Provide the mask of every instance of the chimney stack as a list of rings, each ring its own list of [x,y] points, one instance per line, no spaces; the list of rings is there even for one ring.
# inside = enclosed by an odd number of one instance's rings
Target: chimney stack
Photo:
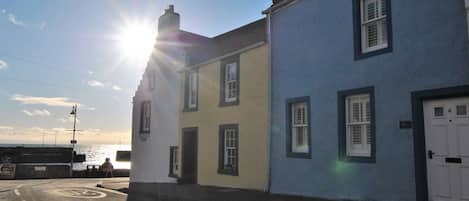
[[[160,35],[177,31],[180,29],[180,16],[179,14],[174,12],[174,5],[169,5],[169,6],[166,10],[165,8],[165,12],[161,17],[160,15],[158,26],[158,31]]]
[[[279,3],[283,1],[284,0],[272,0],[272,1],[274,5]]]

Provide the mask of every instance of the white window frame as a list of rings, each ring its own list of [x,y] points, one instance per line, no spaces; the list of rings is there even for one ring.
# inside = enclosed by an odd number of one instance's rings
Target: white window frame
[[[371,94],[360,94],[358,95],[350,95],[345,98],[345,111],[346,119],[345,117],[346,141],[346,150],[347,156],[364,157],[371,157],[372,152],[371,148],[372,142],[372,136],[371,130],[372,126],[371,105]],[[355,127],[359,127],[360,131],[359,139],[361,143],[353,143],[354,137],[351,130]],[[358,104],[359,107],[357,111],[358,113],[355,119],[355,113],[351,111],[353,108],[352,104]]]
[[[388,33],[388,18],[387,13],[388,15],[389,8],[387,8],[386,0],[360,0],[360,17],[361,29],[362,53],[366,53],[386,48],[388,47],[388,42],[389,38]],[[377,25],[377,45],[373,46],[368,46],[368,39],[369,39],[367,30],[368,26]],[[375,14],[375,18],[368,20],[366,15],[367,11],[366,7],[369,2],[375,2],[377,6],[377,9]],[[386,10],[383,12],[383,3]],[[386,39],[384,39],[383,35],[386,35]]]
[[[238,78],[239,74],[238,69],[238,64],[237,62],[233,62],[225,65],[224,86],[225,87],[224,94],[224,101],[228,103],[237,101],[238,97]],[[234,69],[234,77],[231,73],[231,69]]]
[[[178,153],[178,147],[171,147],[171,150],[169,151],[173,152],[170,154],[172,158],[170,159],[171,165],[171,174],[173,175],[177,175],[178,173],[179,168]]]
[[[141,132],[150,132],[151,122],[151,102],[149,101],[143,101],[141,105],[142,108],[141,109],[142,114],[141,115]]]
[[[308,111],[308,106],[307,102],[297,102],[291,104],[291,141],[291,153],[309,153],[309,133],[308,128],[309,130]],[[300,144],[298,141],[299,137],[298,135],[300,128],[302,131],[302,135],[303,143]]]
[[[238,154],[238,144],[237,146],[238,140],[238,134],[237,129],[233,128],[225,128],[223,132],[224,138],[223,155],[224,153],[223,162],[223,168],[226,170],[234,170],[237,168]]]
[[[187,82],[188,80],[188,89],[187,93],[188,97],[188,101],[187,106],[192,109],[197,107],[198,85],[198,76],[196,71],[191,71],[193,72],[189,72]]]

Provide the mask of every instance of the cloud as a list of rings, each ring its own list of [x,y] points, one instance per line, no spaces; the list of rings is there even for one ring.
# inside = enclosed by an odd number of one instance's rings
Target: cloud
[[[13,127],[5,126],[0,126],[0,130],[13,130]]]
[[[89,75],[93,75],[95,73],[93,71],[89,70],[88,73]]]
[[[60,118],[57,120],[63,123],[73,123],[74,121],[74,117],[70,116],[67,118]],[[76,120],[76,123],[80,123],[80,121],[78,117]]]
[[[36,110],[38,109],[30,111],[26,110],[23,110],[23,114],[24,113],[29,116],[51,116],[51,113],[47,110],[46,109],[40,110]]]
[[[14,127],[14,128],[6,126],[9,129],[2,130],[2,126],[0,126],[0,142],[19,144],[30,143],[35,144],[45,142],[45,144],[69,144],[72,136],[71,125],[66,125],[62,127]],[[130,144],[131,140],[130,130],[122,130],[118,131],[110,130],[104,130],[96,128],[79,127],[76,138],[80,144],[118,144],[122,143],[126,144]]]
[[[18,94],[16,94],[11,97],[11,100],[20,102],[21,103],[27,105],[44,105],[58,107],[70,107],[76,104],[80,105],[79,104],[70,100],[69,98],[63,97],[42,97],[26,96]]]
[[[16,18],[16,16],[10,13],[9,15],[8,13],[8,20],[13,24],[19,26],[25,26],[25,23],[22,21]]]
[[[6,61],[0,60],[0,70],[3,69],[7,68],[8,67],[8,63]]]
[[[90,80],[89,82],[88,80],[88,85],[92,87],[98,87],[103,88],[105,86],[102,82],[95,80]]]
[[[56,134],[54,133],[61,134],[70,134],[73,130],[70,128],[56,127],[52,128],[32,127],[30,128],[21,128],[17,129],[22,132],[18,132],[24,135],[31,134],[41,134],[39,135],[46,134]],[[87,128],[85,129],[76,129],[78,130],[77,132],[81,135],[99,134],[103,131],[101,129],[93,128]]]
[[[7,19],[11,24],[22,27],[30,27],[37,28],[41,30],[45,29],[45,28],[47,25],[48,24],[44,21],[43,21],[39,23],[32,23],[28,24],[21,20],[16,16],[12,13],[8,13],[7,10],[3,9],[2,8],[1,13],[2,15],[6,15]]]
[[[93,107],[82,106],[82,108],[80,109],[90,111],[94,111],[97,109]]]
[[[116,85],[115,84],[112,88],[113,90],[118,91],[119,91],[123,89],[118,86]]]

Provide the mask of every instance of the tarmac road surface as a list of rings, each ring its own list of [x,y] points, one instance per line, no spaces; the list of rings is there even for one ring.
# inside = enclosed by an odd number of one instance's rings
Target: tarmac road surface
[[[0,201],[85,201],[125,201],[127,197],[126,194],[111,190],[95,187],[99,184],[110,182],[110,183],[128,180],[128,178],[107,178],[105,179],[56,179],[34,180],[0,180]]]

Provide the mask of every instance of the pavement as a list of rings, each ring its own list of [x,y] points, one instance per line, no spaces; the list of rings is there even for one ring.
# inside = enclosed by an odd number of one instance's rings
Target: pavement
[[[112,187],[123,187],[128,184],[128,178],[101,178],[99,179],[63,179],[17,180],[0,180],[0,201],[81,201],[85,200],[108,201],[126,201],[127,197],[127,194],[105,188],[100,188],[96,185],[100,185]]]

